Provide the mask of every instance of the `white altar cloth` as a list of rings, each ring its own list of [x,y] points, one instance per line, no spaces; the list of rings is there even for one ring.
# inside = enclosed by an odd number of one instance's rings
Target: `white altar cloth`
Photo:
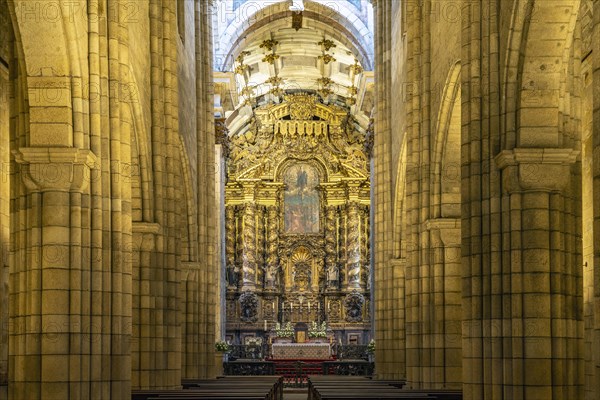
[[[330,358],[331,352],[330,343],[274,343],[272,346],[272,355],[273,359],[320,359],[325,360]]]

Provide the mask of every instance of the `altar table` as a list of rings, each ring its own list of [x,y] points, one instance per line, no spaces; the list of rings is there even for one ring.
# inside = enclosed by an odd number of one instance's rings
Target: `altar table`
[[[272,346],[272,355],[273,359],[299,359],[326,360],[330,358],[331,352],[330,343],[274,343]]]

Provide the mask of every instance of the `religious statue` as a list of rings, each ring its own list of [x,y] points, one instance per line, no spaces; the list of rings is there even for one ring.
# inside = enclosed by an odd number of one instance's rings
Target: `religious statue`
[[[348,283],[352,286],[358,286],[360,282],[360,273],[361,269],[360,267],[360,263],[356,262],[358,263],[355,263],[351,264],[348,272]]]
[[[277,284],[277,272],[278,268],[279,267],[272,265],[265,267],[265,282],[267,287],[275,287]]]
[[[235,265],[229,265],[227,268],[227,272],[226,279],[229,287],[237,287],[239,279],[239,268]]]
[[[330,265],[327,272],[327,277],[329,284],[329,286],[336,287],[338,286],[339,280],[339,272],[337,266],[333,265]]]

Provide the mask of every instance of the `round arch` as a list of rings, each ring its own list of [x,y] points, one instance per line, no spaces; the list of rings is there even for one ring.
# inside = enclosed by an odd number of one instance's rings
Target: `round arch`
[[[252,2],[252,9],[242,7],[236,11],[233,21],[222,34],[219,40],[222,44],[219,49],[221,56],[220,61],[216,56],[216,69],[225,70],[233,61],[235,55],[246,45],[267,29],[271,30],[283,26],[289,26],[290,18],[289,4],[285,2],[279,2],[274,4],[267,2],[258,4]],[[359,60],[366,69],[372,69],[373,65],[373,41],[372,34],[367,26],[357,16],[352,20],[343,15],[340,11],[331,7],[331,3],[323,0],[317,0],[305,3],[304,19],[307,24],[311,24],[328,35],[335,38],[345,45],[357,55]]]

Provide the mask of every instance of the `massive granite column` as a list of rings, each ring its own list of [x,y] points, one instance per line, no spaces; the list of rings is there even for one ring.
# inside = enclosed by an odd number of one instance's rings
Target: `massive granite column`
[[[600,353],[600,94],[596,89],[600,80],[600,40],[596,40],[600,35],[600,2],[596,0],[593,4],[593,46],[592,61],[593,69],[592,84],[594,88],[592,101],[593,107],[593,122],[592,126],[593,148],[593,214],[594,218],[593,227],[593,247],[594,259],[592,271],[593,291],[586,295],[592,298],[588,300],[593,304],[593,318],[591,322],[591,342],[592,354],[591,358],[593,374],[589,382],[588,389],[591,395],[588,399],[600,398]]]

